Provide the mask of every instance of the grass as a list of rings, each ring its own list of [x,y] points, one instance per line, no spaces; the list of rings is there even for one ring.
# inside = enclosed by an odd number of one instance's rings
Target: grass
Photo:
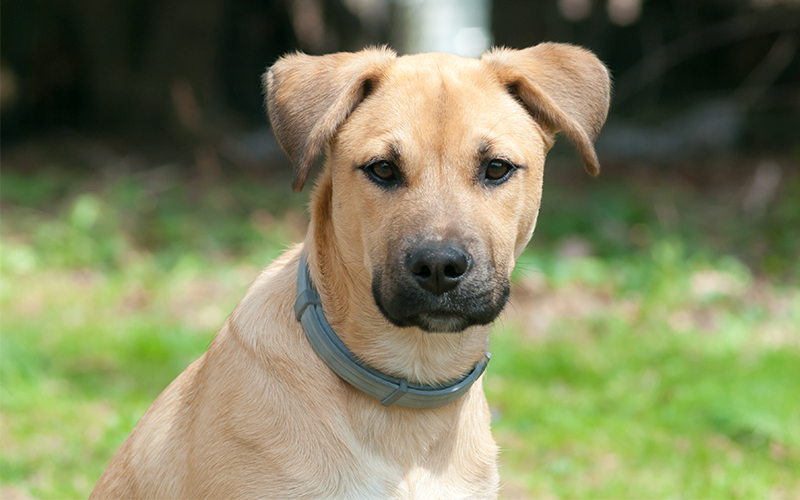
[[[796,496],[800,485],[800,394],[797,383],[800,378],[797,326],[800,322],[800,294],[792,287],[771,289],[775,296],[759,301],[747,285],[731,286],[738,279],[748,283],[747,271],[725,259],[710,262],[681,255],[675,243],[661,242],[654,249],[644,287],[627,287],[625,281],[641,282],[637,275],[645,258],[607,266],[594,262],[596,278],[560,285],[539,278],[534,286],[538,294],[573,295],[596,304],[555,318],[545,332],[520,338],[530,314],[546,314],[533,297],[522,297],[523,312],[494,332],[493,347],[498,354],[487,382],[487,393],[500,418],[495,427],[496,438],[508,448],[502,456],[508,470],[504,475],[535,498],[553,497],[578,498],[779,498]],[[731,287],[724,293],[700,289],[701,280],[712,276]],[[776,315],[767,310],[774,301],[787,301]],[[605,292],[613,281],[611,302]]]
[[[617,179],[593,186],[555,181],[547,187],[535,239],[517,264],[513,302],[491,336],[493,357],[485,382],[501,454],[504,498],[795,498],[800,496],[800,297],[796,284],[800,278],[800,178],[786,178],[782,192],[761,219],[731,219],[723,209],[732,198],[669,184]],[[132,175],[98,175],[75,179],[59,169],[24,176],[4,167],[0,196],[3,203],[0,305],[2,339],[0,345],[0,478],[3,497],[86,498],[108,461],[157,394],[193,360],[201,355],[258,270],[304,233],[303,196],[289,193],[287,179],[265,184],[229,179],[198,186],[175,173],[156,169]]]

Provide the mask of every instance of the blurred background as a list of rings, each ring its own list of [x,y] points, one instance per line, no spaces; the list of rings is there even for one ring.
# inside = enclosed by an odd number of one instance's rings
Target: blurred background
[[[314,55],[386,43],[401,53],[444,51],[475,58],[492,46],[527,47],[547,40],[589,47],[610,67],[615,82],[611,113],[597,144],[603,171],[597,180],[584,175],[579,158],[562,138],[548,157],[538,229],[514,272],[513,300],[492,334],[493,361],[484,380],[501,454],[502,498],[800,498],[800,37],[800,2],[793,0],[177,0],[5,0],[0,11],[0,274],[0,498],[86,498],[108,461],[159,392],[204,350],[259,270],[305,233],[307,192],[290,192],[291,166],[273,138],[264,111],[260,76],[280,55],[297,49]]]

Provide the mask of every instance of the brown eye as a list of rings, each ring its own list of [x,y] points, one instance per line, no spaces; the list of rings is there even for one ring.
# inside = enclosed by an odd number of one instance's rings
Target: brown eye
[[[485,176],[488,181],[498,181],[502,180],[509,175],[513,168],[508,162],[501,160],[492,160],[487,166]]]
[[[387,182],[393,180],[395,176],[394,170],[392,166],[389,162],[384,161],[380,161],[373,164],[369,167],[374,175],[380,179]]]
[[[392,162],[384,160],[380,160],[361,167],[371,181],[380,186],[386,188],[393,188],[399,186],[401,183],[401,174]]]

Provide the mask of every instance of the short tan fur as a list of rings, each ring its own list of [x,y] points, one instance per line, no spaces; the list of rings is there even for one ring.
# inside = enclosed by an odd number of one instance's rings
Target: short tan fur
[[[279,60],[264,76],[269,116],[277,139],[295,165],[294,189],[303,188],[316,157],[325,152],[326,162],[310,198],[311,223],[304,243],[293,247],[262,272],[216,336],[208,351],[185,371],[153,403],[106,469],[89,498],[257,498],[406,499],[497,498],[497,448],[490,432],[490,415],[480,380],[459,400],[439,408],[422,410],[382,405],[337,377],[314,352],[293,312],[299,256],[304,251],[328,321],[342,341],[365,363],[388,374],[417,383],[438,384],[460,378],[486,353],[490,324],[505,305],[512,266],[533,233],[540,204],[545,156],[559,130],[575,145],[589,174],[600,172],[593,144],[607,115],[610,95],[609,72],[591,52],[565,44],[543,44],[523,50],[497,49],[476,60],[439,53],[399,57],[383,48],[324,56],[290,55]],[[507,175],[493,180],[489,167]]]

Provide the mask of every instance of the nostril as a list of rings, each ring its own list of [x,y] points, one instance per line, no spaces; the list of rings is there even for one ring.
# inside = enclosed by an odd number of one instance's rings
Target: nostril
[[[417,269],[412,269],[413,273],[421,278],[425,279],[431,277],[432,273],[431,269],[427,266],[422,265]]]
[[[463,274],[463,273],[457,271],[455,267],[452,265],[447,265],[444,269],[444,275],[447,277],[452,279],[457,278]]]

